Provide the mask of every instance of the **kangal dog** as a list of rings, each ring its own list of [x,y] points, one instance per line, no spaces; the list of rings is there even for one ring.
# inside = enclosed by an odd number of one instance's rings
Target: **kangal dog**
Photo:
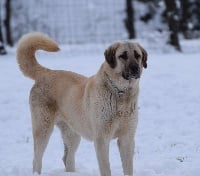
[[[58,70],[51,70],[40,65],[35,58],[35,51],[42,50],[54,52],[59,50],[57,43],[44,34],[38,33],[31,33],[23,36],[19,42],[17,50],[17,60],[20,68],[24,75],[29,77],[35,81],[30,93],[30,107],[32,119],[32,128],[34,144],[33,172],[41,173],[42,165],[42,158],[55,124],[57,125],[61,132],[64,144],[64,154],[63,161],[67,172],[75,172],[75,154],[80,142],[81,136],[94,142],[97,157],[101,176],[111,176],[109,157],[109,144],[111,139],[117,138],[118,145],[122,163],[124,175],[133,175],[134,137],[138,120],[138,104],[139,82],[143,68],[147,68],[147,53],[139,44],[125,41],[123,42],[117,42],[108,47],[105,51],[105,61],[101,66],[98,72],[89,78],[73,72]]]

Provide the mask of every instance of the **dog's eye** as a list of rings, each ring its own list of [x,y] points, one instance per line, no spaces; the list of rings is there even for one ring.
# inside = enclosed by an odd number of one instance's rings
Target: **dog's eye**
[[[119,58],[123,58],[121,59],[126,60],[128,59],[127,52],[126,51],[124,52],[120,55],[119,54]]]
[[[138,54],[138,52],[134,50],[134,55],[137,60],[140,58],[140,54]]]

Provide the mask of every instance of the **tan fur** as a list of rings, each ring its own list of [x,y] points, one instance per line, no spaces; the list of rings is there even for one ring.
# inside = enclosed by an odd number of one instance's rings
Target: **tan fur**
[[[42,50],[54,52],[59,50],[57,43],[49,38],[45,35],[40,33],[33,33],[25,35],[21,38],[21,39],[18,44],[19,47],[17,49],[17,60],[21,70],[24,74],[24,75],[29,77],[33,79],[37,79],[37,77],[40,73],[41,72],[47,71],[48,69],[43,67],[40,65],[38,63],[35,58],[35,54],[36,50],[40,49]]]
[[[109,160],[109,143],[111,139],[118,138],[118,144],[123,167],[124,175],[133,175],[134,137],[138,119],[138,103],[139,79],[129,78],[125,79],[127,74],[131,74],[130,68],[134,71],[136,65],[140,70],[140,75],[142,71],[143,63],[141,47],[136,44],[128,42],[121,42],[112,45],[105,51],[105,57],[114,57],[112,58],[107,58],[100,68],[96,75],[88,78],[72,72],[66,71],[56,71],[45,68],[38,64],[34,55],[36,50],[41,49],[48,51],[57,51],[58,47],[56,43],[45,35],[38,33],[24,35],[20,41],[17,50],[17,58],[20,68],[24,74],[35,80],[35,83],[30,93],[30,104],[32,119],[32,123],[34,143],[34,149],[33,172],[41,173],[42,163],[42,158],[54,125],[55,124],[60,128],[65,148],[63,160],[67,171],[71,172],[75,170],[75,153],[80,142],[80,136],[85,138],[94,142],[96,152],[101,176],[111,176]],[[121,54],[125,51],[128,59],[123,60]],[[134,54],[134,49],[141,57],[136,60]],[[113,66],[111,62],[116,62]],[[111,49],[113,45],[115,49]]]

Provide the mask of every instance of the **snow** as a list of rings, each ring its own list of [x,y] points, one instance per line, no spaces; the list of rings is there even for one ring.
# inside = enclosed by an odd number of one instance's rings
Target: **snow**
[[[200,142],[199,138],[200,130],[200,81],[199,77],[200,57],[200,41],[182,41],[182,45],[184,49],[185,53],[178,53],[167,46],[154,47],[155,41],[149,44],[144,41],[138,41],[143,43],[149,54],[148,61],[148,67],[143,73],[141,80],[141,85],[139,109],[139,122],[136,135],[136,144],[134,160],[134,176],[197,176],[200,172]],[[8,49],[10,54],[0,57],[1,72],[0,79],[1,84],[0,89],[0,149],[0,176],[28,176],[32,175],[33,142],[31,131],[31,120],[28,101],[29,94],[33,81],[23,76],[19,70],[15,57],[15,49]],[[53,69],[62,69],[74,71],[89,76],[96,73],[104,59],[103,53],[107,45],[91,45],[87,45],[61,46],[61,52],[55,53],[37,52],[37,58],[41,64]],[[77,172],[73,173],[68,173],[64,172],[64,166],[61,159],[63,154],[63,146],[59,130],[55,128],[44,156],[43,161],[43,168],[41,176],[98,176],[99,172],[94,149],[93,144],[83,139],[76,155],[76,160]],[[121,164],[116,142],[112,140],[110,148],[110,159],[112,176],[123,176]],[[160,48],[166,47],[164,51]]]

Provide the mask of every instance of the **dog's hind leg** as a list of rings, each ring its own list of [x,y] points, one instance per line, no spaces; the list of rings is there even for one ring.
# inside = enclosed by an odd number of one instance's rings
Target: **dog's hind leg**
[[[59,128],[60,129],[64,144],[64,152],[63,161],[65,165],[66,171],[69,172],[74,172],[75,170],[75,154],[80,143],[81,137],[76,133],[63,121],[59,121],[57,124],[57,125]]]
[[[32,125],[34,144],[34,151],[33,168],[33,172],[41,173],[42,165],[42,158],[47,145],[51,134],[53,130],[54,123],[54,119],[55,113],[52,107],[52,106],[41,104],[41,101],[39,104],[38,100],[32,100],[30,101],[31,109],[32,121]]]

